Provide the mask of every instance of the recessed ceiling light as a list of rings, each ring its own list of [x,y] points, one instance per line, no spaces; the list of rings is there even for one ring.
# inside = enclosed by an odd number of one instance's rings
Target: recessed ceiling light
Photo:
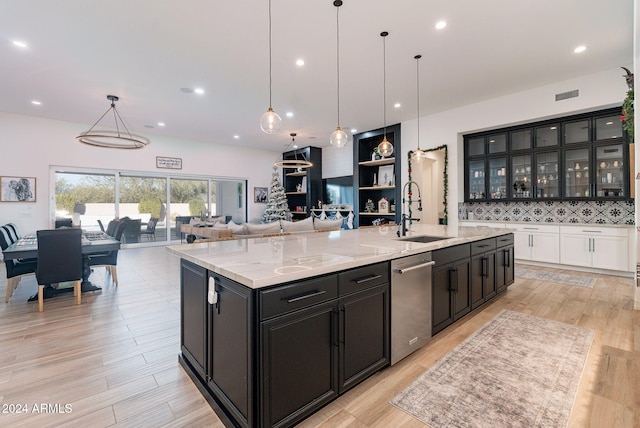
[[[579,46],[574,49],[574,53],[581,53],[585,51],[586,50],[586,46],[582,45],[583,46]]]
[[[294,116],[294,113],[292,112],[286,112],[286,116],[290,118]]]
[[[158,122],[157,125],[161,127],[164,127],[165,125],[165,123],[163,122]]]
[[[40,101],[34,100],[30,102],[34,105],[41,105],[42,103]]]
[[[27,48],[28,45],[25,42],[17,40],[13,40],[15,41],[12,41],[13,45],[20,48]]]
[[[234,139],[238,139],[241,137],[238,135],[234,135],[233,137]]]
[[[439,29],[443,29],[447,26],[447,22],[443,20],[436,22],[435,28],[441,30]]]
[[[194,93],[195,93],[199,95],[203,95],[205,93],[204,89],[200,88],[196,88],[194,89]]]
[[[356,133],[357,131],[357,129],[355,128],[351,128],[351,133]]]
[[[299,146],[297,144],[293,144],[292,147],[292,148],[297,149]]]
[[[296,61],[296,65],[299,66],[303,66],[305,63],[306,62],[302,59],[297,59]]]
[[[395,108],[397,109],[401,107],[401,103],[395,103],[394,105],[394,109]]]

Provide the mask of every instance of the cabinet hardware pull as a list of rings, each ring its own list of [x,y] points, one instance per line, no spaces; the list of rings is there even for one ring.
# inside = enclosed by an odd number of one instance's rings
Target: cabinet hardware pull
[[[582,230],[582,232],[587,233],[602,233],[602,231],[596,230]]]
[[[509,249],[505,249],[504,251],[503,249],[504,255],[503,267],[510,267],[510,251]]]
[[[324,294],[326,293],[326,289],[321,291],[316,291],[309,294],[289,299],[287,299],[287,303],[291,303],[299,301],[305,299],[313,297]]]
[[[531,239],[531,247],[535,246],[534,245],[534,235],[530,235]]]
[[[457,267],[453,269],[455,278],[455,281],[453,281],[453,286],[452,291],[456,293],[458,292],[458,269]]]
[[[482,244],[484,245],[479,245],[476,247],[481,248],[487,247],[490,245],[486,244]]]
[[[410,271],[426,267],[435,265],[435,261],[431,261],[429,262],[423,263],[406,268],[400,269],[394,269],[395,274],[396,273],[403,274]]]
[[[373,280],[378,279],[382,277],[383,276],[379,274],[377,275],[372,275],[368,277],[357,279],[353,281],[357,283],[355,284],[359,284]]]
[[[524,230],[539,230],[539,228],[535,227],[523,227]]]
[[[488,277],[488,258],[484,257],[481,258],[482,262],[482,276],[487,277]]]
[[[595,252],[595,238],[592,238],[592,243],[593,241],[592,247],[592,251]]]

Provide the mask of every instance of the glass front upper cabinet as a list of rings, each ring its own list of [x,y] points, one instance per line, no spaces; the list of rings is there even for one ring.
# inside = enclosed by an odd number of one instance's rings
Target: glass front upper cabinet
[[[590,187],[590,175],[589,166],[591,162],[591,148],[583,148],[581,149],[574,149],[565,151],[564,169],[565,173],[565,192],[564,196],[567,198],[588,198],[591,196]]]
[[[485,147],[485,137],[480,137],[478,138],[472,138],[468,140],[467,139],[466,155],[469,157],[484,155],[486,154]]]
[[[622,123],[619,115],[610,115],[608,116],[599,117],[595,119],[595,140],[598,141],[613,139],[619,139],[623,138],[623,132]]]
[[[468,196],[470,200],[485,199],[486,184],[485,173],[485,162],[483,158],[482,160],[470,161],[469,163],[468,172],[469,194]]]
[[[560,178],[558,152],[554,151],[550,152],[540,153],[536,155],[536,193],[535,197],[540,199],[551,198],[560,198]]]
[[[487,137],[488,147],[488,154],[506,153],[507,149],[507,133],[501,133],[499,134],[490,135]]]
[[[535,144],[536,148],[547,147],[554,147],[559,145],[559,134],[560,124],[551,124],[549,125],[541,126],[534,128],[535,136]]]
[[[521,130],[510,132],[510,143],[512,151],[527,150],[532,148],[532,134],[530,129]]]
[[[626,171],[623,164],[624,156],[624,148],[621,143],[616,145],[609,145],[596,147],[595,164],[596,162],[596,196],[601,197],[624,197],[624,184],[626,181]]]
[[[530,198],[533,196],[532,181],[532,155],[523,155],[519,156],[511,156],[511,170],[513,179],[512,182],[512,198]]]
[[[589,124],[591,120],[587,119],[576,121],[564,123],[564,143],[567,144],[581,143],[585,143],[590,141],[589,136]]]
[[[507,161],[505,157],[493,158],[489,159],[489,198],[493,200],[500,199],[505,199],[508,197],[507,192],[507,180],[506,167]]]

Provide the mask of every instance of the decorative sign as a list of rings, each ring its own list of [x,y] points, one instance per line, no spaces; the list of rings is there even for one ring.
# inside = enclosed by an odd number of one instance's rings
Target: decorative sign
[[[156,168],[175,169],[182,169],[182,158],[165,157],[157,156],[156,159]]]

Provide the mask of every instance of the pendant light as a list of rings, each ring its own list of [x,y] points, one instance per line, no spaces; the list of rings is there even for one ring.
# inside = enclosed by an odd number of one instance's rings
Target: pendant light
[[[289,169],[298,169],[309,168],[313,166],[313,163],[307,160],[305,156],[303,151],[300,151],[301,159],[298,159],[298,153],[294,151],[294,159],[280,159],[274,162],[274,169],[278,168]],[[290,133],[292,140],[287,147],[295,146],[295,138],[297,135],[297,133]]]
[[[417,100],[417,137],[418,145],[417,150],[412,153],[412,159],[416,162],[421,162],[426,156],[426,152],[420,149],[420,104],[419,67],[419,61],[422,55],[417,55],[413,58],[416,59],[416,66]]]
[[[348,134],[341,129],[340,122],[340,71],[339,64],[340,66],[339,47],[339,9],[343,2],[342,0],[336,0],[332,3],[336,8],[336,25],[337,63],[337,119],[338,124],[336,130],[330,135],[330,142],[333,147],[338,148],[344,148],[348,143]]]
[[[272,42],[271,19],[271,0],[269,0],[269,106],[266,112],[260,117],[260,126],[263,132],[270,134],[276,133],[281,127],[282,120],[278,114],[272,109]]]
[[[380,155],[384,157],[392,156],[394,150],[393,145],[387,140],[386,133],[386,36],[388,36],[388,32],[385,31],[379,34],[383,40],[383,101],[384,133],[383,140],[378,146],[378,150]]]
[[[82,133],[76,137],[79,142],[98,147],[124,149],[138,149],[146,147],[150,142],[148,139],[131,133],[116,108],[115,103],[120,98],[113,95],[107,95],[107,99],[112,103],[107,110],[94,124],[89,130]],[[96,126],[111,110],[113,114],[115,131],[111,130],[93,130]]]

